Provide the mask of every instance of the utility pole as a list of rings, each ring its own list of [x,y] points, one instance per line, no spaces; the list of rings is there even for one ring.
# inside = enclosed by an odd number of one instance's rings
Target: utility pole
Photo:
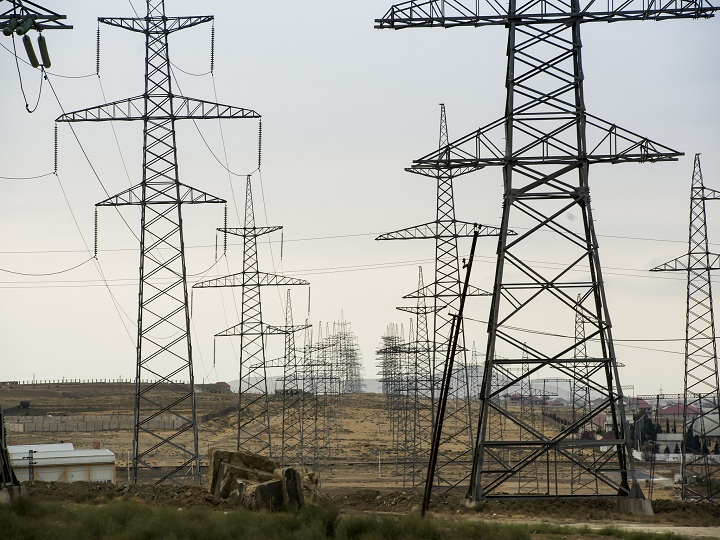
[[[491,498],[598,497],[638,499],[643,497],[636,481],[626,421],[590,199],[589,170],[590,164],[674,161],[682,154],[586,112],[580,29],[583,23],[712,17],[717,8],[702,0],[665,4],[649,4],[640,0],[599,5],[589,0],[545,0],[474,1],[415,0],[396,4],[375,25],[389,29],[472,26],[502,26],[508,30],[505,115],[413,162],[412,170],[431,172],[442,166],[464,172],[491,167],[501,168],[504,188],[497,258],[488,327],[488,338],[475,451],[468,497],[473,502]],[[575,377],[601,398],[586,414],[568,425],[534,428],[522,420],[517,409],[500,401],[510,388],[519,386],[523,377]],[[569,478],[579,442],[574,436],[577,428],[607,409],[614,425],[609,440],[580,443],[603,453],[602,463],[582,462],[583,474],[596,477],[599,483],[588,482],[582,492],[573,492]],[[566,339],[565,325],[579,308],[586,325],[587,358],[575,358],[576,342]],[[541,479],[539,491],[518,493],[517,476],[535,461],[548,477]],[[496,370],[513,376],[506,384],[493,388]],[[527,349],[529,370],[522,373],[522,350]],[[502,437],[488,428],[504,420]],[[585,380],[581,367],[586,366],[593,375]],[[540,253],[549,264],[535,265]],[[511,227],[521,232],[514,238],[508,234]],[[579,307],[576,302],[578,292],[583,300]]]
[[[144,93],[137,96],[64,114],[56,122],[142,121],[143,125],[143,166],[141,183],[101,202],[95,206],[139,206],[141,211],[139,300],[138,310],[132,481],[149,480],[159,483],[168,480],[176,482],[189,468],[194,482],[200,481],[194,378],[190,332],[182,211],[183,205],[204,203],[219,204],[225,200],[179,182],[175,125],[178,120],[199,120],[228,118],[259,119],[260,115],[254,111],[178,95],[173,89],[168,38],[172,33],[212,21],[213,16],[166,17],[164,0],[146,0],[147,16],[137,18],[98,18],[101,23],[145,35],[146,69]],[[155,427],[159,419],[176,426],[168,431]],[[181,444],[179,437],[191,437],[190,444]]]
[[[682,463],[682,500],[716,501],[720,500],[720,472],[717,465],[702,449],[709,444],[708,433],[717,429],[720,424],[718,364],[711,281],[711,271],[720,270],[720,255],[709,252],[705,201],[720,199],[720,191],[705,188],[700,163],[700,154],[695,154],[691,188],[688,253],[650,270],[687,272],[686,335],[685,352]],[[698,436],[699,444],[695,448],[691,439]]]

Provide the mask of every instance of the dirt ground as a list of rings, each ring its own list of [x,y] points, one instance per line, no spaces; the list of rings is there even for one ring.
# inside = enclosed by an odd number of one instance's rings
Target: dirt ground
[[[419,487],[412,488],[406,469],[392,461],[390,433],[384,396],[371,394],[350,395],[345,403],[333,465],[320,470],[321,490],[326,502],[337,504],[344,513],[380,513],[405,514],[418,511],[422,495]],[[720,538],[720,507],[680,502],[671,480],[675,471],[667,468],[655,471],[665,480],[657,483],[653,495],[654,516],[632,516],[620,513],[613,502],[606,500],[489,501],[474,509],[465,508],[462,494],[438,494],[433,497],[429,514],[439,519],[475,519],[504,521],[543,522],[600,528],[610,524],[625,528],[677,533],[693,538]],[[116,454],[118,485],[78,483],[68,484],[34,482],[28,484],[29,493],[39,500],[101,504],[117,498],[130,498],[151,504],[178,507],[200,506],[229,511],[229,503],[211,496],[203,486],[182,486],[124,485],[127,478],[127,460],[132,444],[132,431],[115,430],[99,432],[45,433],[8,433],[8,444],[32,444],[64,441],[73,443],[76,448],[106,447]],[[128,384],[65,385],[41,387],[0,388],[0,401],[7,414],[23,414],[13,410],[20,401],[30,401],[29,414],[50,414],[55,415],[132,414],[134,388]],[[202,465],[206,464],[206,451],[212,447],[234,448],[236,440],[237,413],[216,414],[236,404],[237,395],[208,386],[197,395],[199,426]],[[279,415],[275,414],[272,423],[279,426]],[[279,401],[272,406],[279,409]]]

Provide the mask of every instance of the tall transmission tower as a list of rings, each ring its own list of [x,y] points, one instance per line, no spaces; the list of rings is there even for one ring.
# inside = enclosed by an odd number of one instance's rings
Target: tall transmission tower
[[[169,479],[175,481],[189,466],[195,482],[199,481],[198,442],[182,213],[183,204],[226,203],[222,199],[181,183],[178,172],[175,124],[178,120],[198,120],[228,118],[261,118],[255,111],[177,95],[173,89],[168,42],[171,33],[212,21],[212,16],[166,17],[164,0],[147,0],[147,16],[140,18],[99,18],[100,23],[144,34],[146,70],[144,93],[137,96],[64,114],[56,122],[143,121],[143,167],[141,183],[101,202],[95,206],[140,206],[141,213],[139,301],[137,331],[136,386],[132,476],[134,482],[147,478],[160,482]],[[153,428],[153,420],[162,416],[176,420],[177,427],[169,433]],[[178,463],[160,462],[164,450],[180,456]],[[177,438],[188,432],[193,440],[186,446]]]
[[[590,0],[535,1],[481,2],[418,0],[394,5],[376,24],[378,28],[504,26],[508,31],[505,115],[501,118],[413,162],[412,171],[431,172],[442,166],[462,173],[494,166],[502,168],[504,189],[502,219],[488,329],[488,339],[475,454],[468,497],[474,501],[492,498],[565,497],[643,497],[635,479],[617,365],[591,207],[588,177],[590,164],[677,160],[681,153],[587,113],[585,105],[580,28],[583,23],[711,17],[717,9],[703,0],[654,4],[636,0],[598,5]],[[525,377],[582,377],[576,365],[587,366],[592,375],[579,383],[589,385],[601,399],[585,415],[566,425],[558,423],[537,428],[524,423],[516,408],[497,400]],[[597,477],[599,489],[592,483],[581,493],[573,493],[568,479],[575,456],[572,450],[580,444],[599,450],[599,460],[582,463],[583,473]],[[573,436],[578,427],[607,408],[614,425],[608,441],[579,441]],[[587,358],[575,358],[576,342],[560,336],[577,308],[586,324]],[[519,493],[517,476],[535,462],[543,475],[536,491]],[[521,366],[523,348],[527,348],[530,371],[506,370],[513,378],[499,388],[493,388],[496,370]],[[490,429],[499,417],[505,420],[502,437]],[[508,233],[511,226],[524,231],[512,239]],[[539,256],[553,264],[536,265]],[[584,300],[580,306],[575,303],[578,292]]]
[[[196,283],[193,288],[241,287],[242,300],[241,322],[215,335],[215,337],[240,337],[240,343],[238,409],[239,413],[237,437],[237,448],[267,455],[272,458],[273,450],[270,427],[269,395],[267,385],[266,337],[272,335],[283,335],[306,329],[306,325],[294,326],[277,326],[264,323],[262,316],[261,286],[286,286],[309,285],[306,280],[277,275],[259,271],[257,238],[281,230],[282,226],[256,227],[250,174],[246,180],[246,194],[244,228],[220,228],[220,232],[243,237],[243,272]]]
[[[433,282],[403,297],[407,298],[432,298],[433,327],[431,375],[432,381],[429,406],[433,407],[429,414],[434,417],[435,398],[438,394],[452,326],[452,312],[458,308],[461,289],[458,249],[458,238],[472,238],[476,223],[456,220],[454,200],[454,178],[463,172],[448,166],[449,162],[439,160],[434,169],[412,169],[410,171],[436,179],[436,217],[435,221],[380,235],[375,240],[435,239],[435,269]],[[449,453],[450,444],[443,445],[439,451],[435,480],[438,487],[454,487],[467,478],[467,474],[457,473],[456,462],[471,459],[474,443],[471,404],[464,330],[463,326],[460,331],[458,346],[458,358],[454,360],[454,380],[449,401],[457,406],[447,409],[442,440],[452,444],[453,451]],[[439,149],[448,147],[448,130],[445,105],[441,103]],[[479,236],[498,236],[500,228],[479,225]],[[487,292],[472,286],[468,296],[489,296]]]
[[[711,271],[720,269],[720,255],[709,252],[706,217],[706,201],[720,199],[720,191],[704,187],[699,154],[695,154],[691,188],[688,253],[652,269],[651,271],[678,271],[687,273],[687,295],[683,425],[682,464],[682,500],[694,499],[717,501],[720,496],[720,472],[703,449],[710,442],[706,439],[710,431],[718,429],[720,396],[718,374],[718,363],[711,283]]]

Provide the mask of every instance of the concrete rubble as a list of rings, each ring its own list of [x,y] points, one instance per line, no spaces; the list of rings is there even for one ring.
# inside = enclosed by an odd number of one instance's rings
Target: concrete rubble
[[[213,496],[231,501],[235,506],[255,510],[266,510],[270,511],[297,508],[316,502],[319,495],[317,474],[306,467],[281,467],[273,460],[246,451],[231,451],[213,448],[209,452],[209,491]]]

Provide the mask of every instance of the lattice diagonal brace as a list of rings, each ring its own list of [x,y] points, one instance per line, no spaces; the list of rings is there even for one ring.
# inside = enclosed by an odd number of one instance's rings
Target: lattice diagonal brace
[[[259,272],[257,237],[283,229],[279,226],[256,227],[252,193],[251,176],[246,178],[246,191],[244,227],[218,229],[224,233],[243,237],[243,269],[241,273],[196,283],[192,288],[229,287],[240,287],[242,298],[241,322],[219,333],[215,337],[230,337],[235,336],[240,338],[240,356],[238,406],[237,448],[267,455],[272,458],[273,448],[270,429],[269,402],[266,373],[265,338],[269,335],[283,335],[303,329],[307,326],[280,327],[266,324],[262,319],[261,286],[272,286],[309,285],[308,281]]]
[[[144,479],[177,481],[189,469],[196,483],[200,480],[194,380],[190,332],[182,212],[183,204],[222,203],[226,201],[180,183],[174,122],[185,119],[226,118],[260,118],[254,111],[213,104],[174,95],[171,80],[168,35],[175,31],[211,21],[212,17],[166,17],[164,0],[147,0],[147,16],[143,18],[100,18],[99,22],[145,34],[146,62],[145,90],[141,96],[65,114],[57,118],[58,122],[121,120],[138,120],[143,122],[143,172],[141,184],[101,202],[97,206],[139,205],[141,209],[140,274],[136,371],[135,419],[133,443],[133,483]],[[158,420],[164,420],[162,430],[158,426]],[[165,429],[167,425],[173,426],[169,433]]]
[[[719,416],[720,393],[718,375],[718,365],[711,281],[711,271],[720,269],[720,255],[709,252],[705,201],[720,199],[720,191],[705,188],[700,163],[700,154],[695,154],[691,190],[688,253],[650,271],[678,271],[687,272],[686,336],[683,416],[682,477],[689,480],[682,483],[682,500],[701,500],[717,502],[720,498],[720,473],[714,461],[703,451],[704,447],[712,445],[706,437],[720,425]],[[698,436],[697,444],[693,439]]]
[[[635,479],[598,250],[588,184],[590,164],[676,160],[681,153],[589,114],[585,106],[580,28],[582,23],[711,17],[717,9],[703,0],[649,3],[639,0],[598,4],[590,0],[509,0],[507,4],[490,1],[427,0],[405,2],[392,7],[376,24],[380,28],[479,26],[499,25],[508,29],[505,115],[499,119],[413,162],[412,171],[426,174],[442,166],[465,172],[490,166],[501,166],[504,181],[503,212],[488,329],[488,339],[475,453],[468,496],[472,500],[513,497],[643,497]],[[545,425],[540,429],[525,422],[514,408],[499,399],[526,377],[574,378],[586,371],[597,375],[580,381],[602,400],[568,425]],[[595,416],[607,411],[613,424],[609,441],[578,441],[573,434]],[[579,308],[586,325],[587,358],[575,358],[576,344],[559,337]],[[544,474],[535,491],[519,492],[517,476],[536,463]],[[574,465],[595,478],[582,493],[574,492],[568,479]],[[579,463],[573,450],[580,444],[597,450],[598,459]],[[512,374],[506,383],[495,385],[497,371]],[[530,369],[522,373],[522,352],[526,344]],[[540,250],[553,265],[534,266]],[[507,235],[511,226],[525,230],[515,238]],[[491,429],[504,419],[502,436]],[[576,309],[578,293],[585,301]],[[528,336],[523,327],[536,331]]]

